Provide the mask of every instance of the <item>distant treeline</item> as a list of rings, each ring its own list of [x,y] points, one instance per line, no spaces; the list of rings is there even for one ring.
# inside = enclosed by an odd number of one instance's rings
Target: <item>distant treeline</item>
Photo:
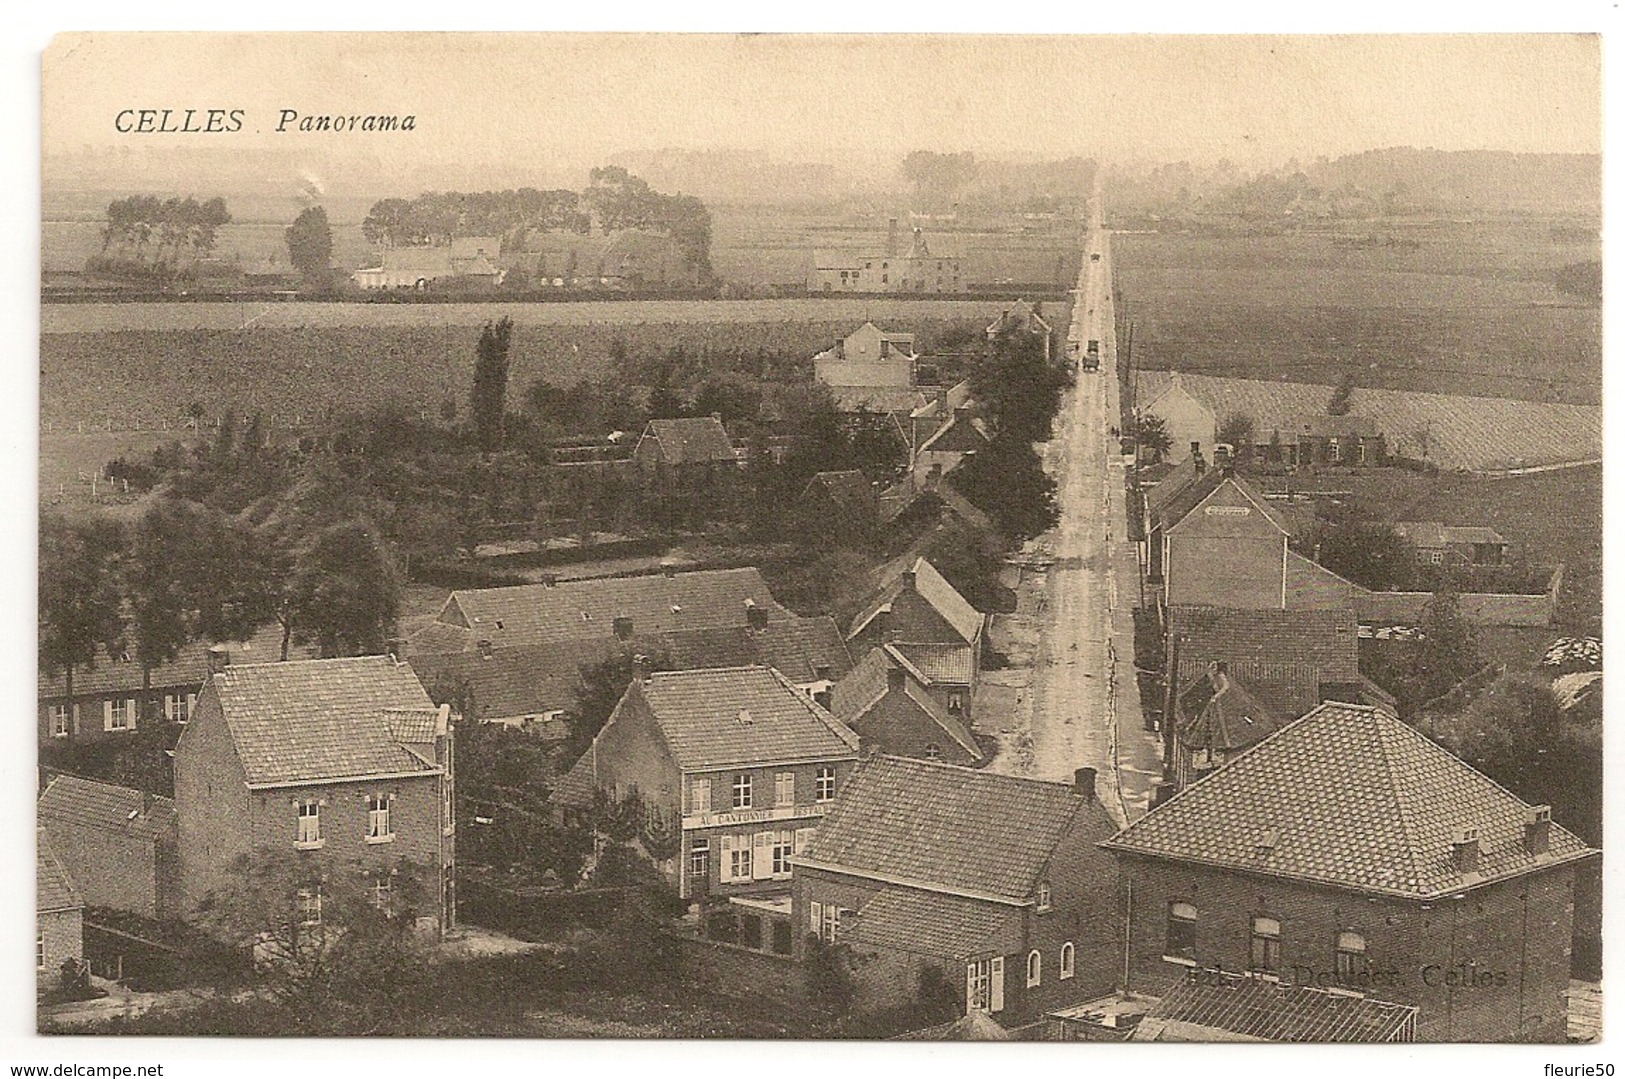
[[[191,263],[212,254],[219,228],[232,221],[223,198],[213,197],[201,203],[193,197],[161,199],[155,196],[139,195],[115,200],[109,204],[99,253],[90,260],[89,268],[92,272],[164,282],[183,275]]]

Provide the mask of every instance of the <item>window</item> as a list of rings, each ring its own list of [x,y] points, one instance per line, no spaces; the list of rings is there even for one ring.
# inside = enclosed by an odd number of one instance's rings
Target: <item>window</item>
[[[1194,961],[1196,952],[1196,926],[1197,912],[1194,906],[1188,903],[1176,902],[1169,905],[1166,937],[1165,956]]]
[[[1041,986],[1041,971],[1042,961],[1041,954],[1038,950],[1034,950],[1029,953],[1027,961],[1027,974],[1026,987],[1032,988]]]
[[[949,713],[955,715],[962,714],[964,707],[964,699],[962,691],[952,691],[948,693],[947,704]]]
[[[709,877],[709,859],[710,849],[708,840],[700,839],[693,842],[690,849],[689,860],[689,871],[691,879],[698,883],[708,883]]]
[[[708,814],[711,810],[711,780],[707,777],[697,777],[692,780],[690,786],[690,813],[698,815]]]
[[[967,1012],[998,1012],[1004,1009],[1004,963],[1003,956],[968,962],[966,972],[966,998]]]
[[[45,956],[44,935],[41,933],[36,935],[36,969],[41,970],[45,969],[46,963]]]
[[[104,731],[133,731],[136,726],[136,702],[132,699],[121,699],[104,701]]]
[[[1060,953],[1059,979],[1064,980],[1072,978],[1075,972],[1075,947],[1071,941],[1063,943]]]
[[[735,776],[732,787],[732,809],[739,810],[752,808],[752,778],[750,774],[740,774]]]
[[[781,772],[776,774],[775,791],[775,806],[793,806],[795,802],[795,772]]]
[[[1427,553],[1427,561],[1433,565],[1442,565],[1444,560],[1444,552],[1441,550],[1432,550]]]
[[[67,738],[71,732],[72,705],[67,704],[49,706],[49,730],[52,738]]]
[[[366,842],[377,843],[392,841],[394,837],[391,826],[391,807],[393,795],[385,793],[367,795],[367,821]]]
[[[792,874],[790,859],[794,852],[795,831],[791,830],[775,832],[771,847],[771,872],[774,877],[788,877]]]
[[[1041,913],[1051,910],[1051,889],[1048,882],[1039,882],[1037,889],[1037,896],[1036,911]]]
[[[1252,921],[1249,970],[1261,973],[1275,974],[1279,971],[1280,924],[1278,920],[1262,916],[1255,916]]]
[[[817,771],[815,783],[815,800],[820,803],[832,801],[835,793],[835,773],[833,767],[823,767]]]
[[[386,917],[393,917],[393,897],[392,880],[386,876],[380,876],[374,880],[372,888],[372,902],[375,909],[383,912]]]
[[[724,860],[723,866],[725,882],[744,882],[752,879],[752,852],[750,836],[724,836],[721,841]]]
[[[924,756],[926,760],[937,761],[942,760],[942,751],[939,745],[933,743],[927,745],[924,750]]]
[[[184,723],[188,721],[191,709],[195,704],[195,694],[166,694],[164,698],[164,707],[166,720],[172,723]]]
[[[1344,987],[1359,986],[1366,978],[1369,971],[1365,939],[1361,934],[1353,932],[1340,932],[1337,937],[1335,949],[1335,975],[1337,984]]]
[[[323,846],[320,822],[320,801],[316,799],[307,799],[296,802],[297,827],[296,836],[296,847],[303,849],[314,849]]]
[[[842,910],[834,904],[825,904],[822,911],[823,917],[820,938],[828,943],[835,943],[839,938]]]
[[[322,925],[322,898],[319,886],[298,890],[296,908],[300,927],[310,927]]]

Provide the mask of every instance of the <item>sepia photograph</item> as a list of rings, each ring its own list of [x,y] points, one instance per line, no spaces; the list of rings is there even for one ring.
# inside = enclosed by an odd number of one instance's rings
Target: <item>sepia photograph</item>
[[[63,1059],[98,1036],[1135,1043],[1597,1043],[1603,1014],[1603,48],[1601,34],[66,33],[39,57],[37,687],[32,837],[36,878],[34,1044]]]

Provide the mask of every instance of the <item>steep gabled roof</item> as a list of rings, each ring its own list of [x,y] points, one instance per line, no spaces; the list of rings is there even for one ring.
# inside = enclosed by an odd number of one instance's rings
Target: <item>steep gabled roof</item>
[[[923,556],[912,564],[916,592],[942,617],[967,644],[975,643],[983,626],[983,617]],[[907,586],[904,571],[900,571],[882,587],[872,601],[854,621],[847,635],[849,640],[863,631],[876,615],[889,606]]]
[[[83,903],[77,890],[51,848],[44,828],[36,828],[36,913],[41,914],[82,909]]]
[[[410,666],[386,656],[231,666],[213,677],[208,688],[217,693],[224,720],[251,788],[386,775],[435,774],[441,770],[402,744],[392,730],[390,713],[438,711]]]
[[[1275,507],[1271,506],[1260,491],[1244,478],[1221,469],[1211,468],[1171,501],[1160,520],[1166,530],[1173,530],[1224,487],[1230,487],[1238,491],[1272,524],[1284,534],[1291,535],[1291,525]]]
[[[873,648],[844,678],[832,686],[830,712],[849,726],[859,727],[863,718],[890,693],[889,670],[896,668],[906,672],[902,690],[918,709],[938,726],[944,734],[974,759],[980,760],[984,753],[963,723],[946,713],[927,691],[916,670],[904,660],[891,645]]]
[[[1507,542],[1499,533],[1489,527],[1445,525],[1439,522],[1398,522],[1393,525],[1393,529],[1414,546],[1422,549],[1441,548],[1451,544],[1490,544],[1501,545]]]
[[[720,419],[713,416],[650,420],[642,438],[654,438],[659,444],[663,461],[670,465],[713,463],[736,463],[739,459]]]
[[[1198,680],[1180,694],[1178,701],[1181,717],[1177,730],[1179,741],[1188,748],[1233,752],[1252,746],[1277,730],[1294,716],[1284,715],[1268,705],[1239,677],[1228,674],[1216,674]]]
[[[674,633],[697,629],[748,624],[748,606],[766,610],[771,620],[793,617],[777,604],[757,568],[742,568],[567,581],[496,588],[459,590],[451,595],[436,621],[412,638],[409,654],[478,650],[480,641],[487,641],[492,649],[573,641],[615,640],[615,619],[629,618],[633,635]]]
[[[1419,900],[1440,898],[1480,884],[1513,877],[1593,854],[1576,836],[1553,823],[1546,854],[1528,853],[1523,842],[1530,806],[1384,710],[1329,701],[1192,785],[1101,845],[1115,851]],[[1452,837],[1460,828],[1476,829],[1481,850],[1476,870],[1463,874],[1453,862]]]
[[[765,761],[833,760],[854,757],[859,738],[780,673],[768,667],[754,666],[652,673],[646,682],[634,683],[627,695],[641,694],[680,770],[690,771]]]
[[[79,666],[74,669],[73,688],[75,696],[139,691],[144,683],[139,663],[110,656],[102,649],[98,649],[95,668]],[[199,642],[188,645],[172,661],[158,666],[151,673],[150,684],[154,690],[185,686],[196,692],[207,678],[209,644]],[[216,642],[214,646],[226,652],[233,662],[271,662],[279,659],[282,631],[278,625],[260,630],[244,642]],[[41,698],[66,694],[66,680],[62,671],[50,676],[41,673],[38,689]],[[291,645],[290,659],[314,658],[315,652],[308,646]]]
[[[951,450],[968,451],[990,444],[991,438],[986,422],[979,417],[967,416],[962,409],[956,411],[949,419],[935,430],[920,446],[917,453],[923,453],[933,450]]]
[[[898,641],[886,646],[896,656],[926,685],[941,683],[957,685],[970,685],[974,672],[974,646],[945,643],[913,643]]]
[[[1195,457],[1189,455],[1172,467],[1145,493],[1148,516],[1154,521],[1164,520],[1169,504],[1198,478]]]
[[[1039,877],[1061,839],[1079,813],[1088,812],[1090,803],[1071,786],[987,772],[932,762],[876,754],[860,763],[797,863],[910,887],[1022,905],[1032,900]]]
[[[44,827],[58,821],[77,826],[93,827],[108,832],[160,841],[172,839],[176,821],[174,799],[149,794],[139,790],[63,774],[52,778],[38,798],[38,817]]]
[[[997,905],[929,891],[903,887],[885,887],[858,910],[854,929],[842,935],[853,945],[869,945],[896,951],[960,961],[973,956],[989,954],[1008,954],[1021,948],[1023,911],[1017,907]]]

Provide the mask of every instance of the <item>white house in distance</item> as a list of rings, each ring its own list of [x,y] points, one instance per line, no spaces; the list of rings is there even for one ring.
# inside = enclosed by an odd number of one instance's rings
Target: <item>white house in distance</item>
[[[867,322],[831,348],[814,356],[815,378],[830,387],[908,387],[914,383],[915,335],[911,332],[882,331],[872,322]]]
[[[493,286],[501,283],[505,273],[500,267],[501,237],[458,237],[446,246],[407,246],[384,249],[378,266],[361,269],[352,274],[352,280],[363,290],[413,289],[424,290],[437,281],[454,278],[464,279],[472,284]]]
[[[1214,448],[1217,438],[1218,420],[1214,411],[1192,394],[1183,384],[1180,375],[1175,372],[1161,393],[1138,409],[1142,415],[1155,415],[1163,421],[1170,443],[1170,449],[1163,459],[1169,463],[1176,464],[1190,457],[1193,449],[1199,449],[1205,460],[1212,461]]]

